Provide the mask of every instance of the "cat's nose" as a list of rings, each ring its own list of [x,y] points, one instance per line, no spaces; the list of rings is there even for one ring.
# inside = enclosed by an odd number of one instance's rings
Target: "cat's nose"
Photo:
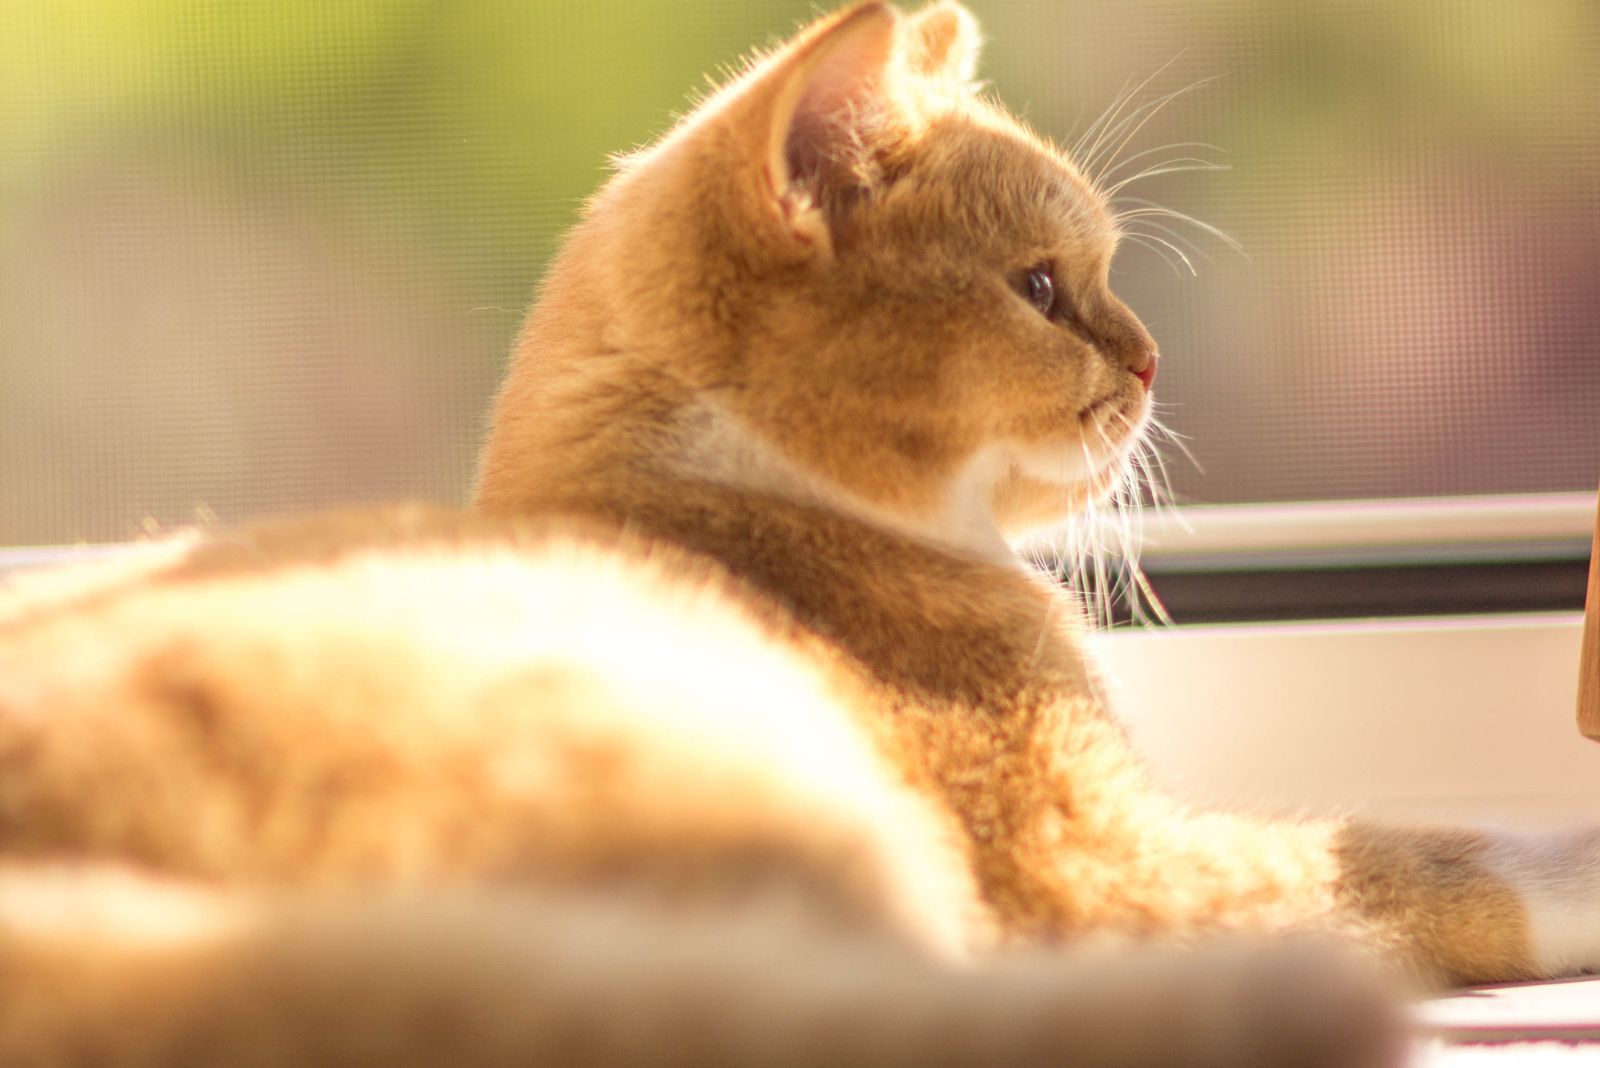
[[[1140,380],[1146,391],[1152,389],[1158,360],[1158,348],[1154,339],[1129,309],[1113,297],[1108,300],[1109,306],[1105,322],[1103,338],[1106,354],[1124,366]]]
[[[1143,384],[1146,391],[1152,389],[1157,369],[1158,356],[1154,348],[1145,350],[1142,366],[1137,362],[1130,368],[1134,374]]]

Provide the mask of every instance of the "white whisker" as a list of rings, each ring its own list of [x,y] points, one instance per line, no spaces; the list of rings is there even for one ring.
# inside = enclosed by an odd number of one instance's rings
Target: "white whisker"
[[[1124,107],[1183,54],[1181,51],[1130,89],[1131,77],[1124,84],[1108,108],[1074,144],[1070,154],[1075,161],[1093,157],[1099,150],[1113,123]],[[1092,133],[1094,142],[1084,152],[1084,143]],[[1080,162],[1086,174],[1090,169]]]
[[[1124,219],[1151,216],[1162,216],[1188,223],[1218,238],[1241,255],[1246,255],[1243,246],[1229,234],[1210,224],[1205,223],[1191,216],[1151,201],[1138,198],[1123,198],[1126,203],[1140,205],[1135,210],[1117,213],[1116,219],[1119,223]]]
[[[1131,87],[1131,77],[1117,93],[1106,109],[1074,142],[1068,153],[1069,157],[1076,162],[1086,157],[1098,149],[1105,131],[1109,125],[1132,97],[1137,90]],[[1092,137],[1094,142],[1086,144]]]
[[[1129,236],[1140,237],[1163,246],[1172,251],[1188,270],[1191,275],[1198,274],[1192,262],[1182,249],[1170,241],[1157,235],[1146,233],[1138,233]]]
[[[1114,184],[1101,190],[1102,194],[1108,197],[1113,197],[1124,188],[1139,181],[1166,174],[1193,172],[1214,172],[1231,170],[1230,166],[1188,157],[1182,157],[1168,160],[1121,180]]]
[[[1174,445],[1196,469],[1199,473],[1204,474],[1203,465],[1198,461],[1187,445],[1188,437],[1172,430],[1153,415],[1148,422],[1151,431],[1164,437]]]
[[[1182,272],[1180,264],[1150,236],[1135,232],[1125,232],[1122,236],[1126,240],[1156,252],[1175,272],[1181,276]]]
[[[1110,136],[1123,138],[1103,161],[1097,160],[1090,164],[1090,171],[1096,175],[1095,181],[1098,186],[1102,170],[1116,161],[1120,153],[1148,122],[1171,102],[1179,97],[1216,80],[1218,76],[1208,76],[1157,98],[1136,109],[1118,123]]]
[[[1133,153],[1106,171],[1102,179],[1108,179],[1117,172],[1131,165],[1139,160],[1161,152],[1170,151],[1176,149],[1199,148],[1226,154],[1226,150],[1213,144],[1200,142],[1174,142]]]
[[[1111,411],[1102,419],[1088,423],[1098,441],[1093,448],[1089,437],[1080,438],[1079,446],[1088,468],[1104,470],[1105,458],[1096,464],[1093,456],[1118,457],[1115,483],[1099,498],[1086,501],[1055,542],[1057,572],[1071,595],[1077,598],[1088,621],[1095,626],[1114,626],[1120,619],[1140,625],[1170,625],[1173,621],[1139,565],[1146,506],[1160,508],[1172,494],[1164,485],[1162,459],[1140,425],[1121,412]]]
[[[1140,222],[1141,232],[1147,237],[1154,236],[1144,231],[1149,228],[1159,231],[1174,242],[1179,244],[1188,252],[1209,262],[1212,258],[1191,239],[1176,229],[1154,221],[1148,217]]]

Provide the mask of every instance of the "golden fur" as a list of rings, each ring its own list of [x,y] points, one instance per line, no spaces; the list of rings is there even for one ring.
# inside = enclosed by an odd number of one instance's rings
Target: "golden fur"
[[[621,162],[550,269],[496,408],[471,515],[407,507],[265,524],[83,573],[25,579],[0,606],[0,1012],[0,1062],[47,1064],[777,1064],[1379,1065],[1398,1055],[1378,983],[1324,947],[1284,935],[1337,936],[1429,982],[1523,978],[1541,969],[1527,907],[1488,835],[1191,811],[1155,790],[1102,699],[1071,602],[1012,558],[1005,540],[1062,518],[1115,483],[1146,417],[1155,343],[1106,284],[1118,233],[1103,197],[1069,159],[972,90],[977,26],[948,1],[909,17],[873,2],[821,19],[707,100],[657,144]],[[1069,311],[1047,320],[1018,293],[1019,275],[1047,263]]]

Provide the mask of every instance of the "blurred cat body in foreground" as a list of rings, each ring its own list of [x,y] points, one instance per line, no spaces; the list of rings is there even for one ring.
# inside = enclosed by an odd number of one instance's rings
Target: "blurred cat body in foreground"
[[[1600,966],[1598,840],[1383,828],[1343,819],[1285,821],[1189,810],[1154,788],[1104,704],[1069,599],[1019,564],[1006,545],[1116,486],[1147,420],[1156,346],[1106,285],[1120,224],[1108,200],[1076,165],[973,90],[977,27],[950,2],[907,16],[872,2],[820,20],[712,96],[657,144],[620,162],[549,272],[496,408],[472,514],[407,508],[282,521],[17,583],[0,617],[0,1063],[54,1064],[865,1064],[1286,1065],[1393,1063],[1400,1047],[1378,985],[1341,955],[1285,934],[1334,936],[1424,981],[1511,979]]]

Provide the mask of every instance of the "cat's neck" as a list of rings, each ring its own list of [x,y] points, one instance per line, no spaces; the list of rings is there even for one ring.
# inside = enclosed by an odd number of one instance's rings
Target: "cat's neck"
[[[803,506],[825,510],[883,532],[1002,567],[1019,567],[1016,556],[998,529],[991,504],[996,482],[1005,472],[1005,457],[997,450],[978,453],[959,468],[933,507],[916,512],[876,502],[786,456],[713,399],[701,398],[681,409],[673,420],[673,448],[658,461],[666,478],[713,484],[738,492],[778,498]]]
[[[844,480],[797,459],[740,418],[710,390],[659,373],[645,374],[646,362],[619,356],[564,356],[560,348],[525,342],[521,356],[527,373],[514,373],[503,391],[479,473],[476,504],[484,512],[519,514],[571,510],[574,501],[604,500],[609,510],[621,509],[679,483],[705,484],[825,511],[894,536],[992,565],[1019,570],[1023,567],[1000,531],[992,508],[996,483],[1006,472],[1007,457],[997,449],[981,450],[949,466],[946,474],[912,484],[891,481],[903,499],[885,502],[851,488]]]

